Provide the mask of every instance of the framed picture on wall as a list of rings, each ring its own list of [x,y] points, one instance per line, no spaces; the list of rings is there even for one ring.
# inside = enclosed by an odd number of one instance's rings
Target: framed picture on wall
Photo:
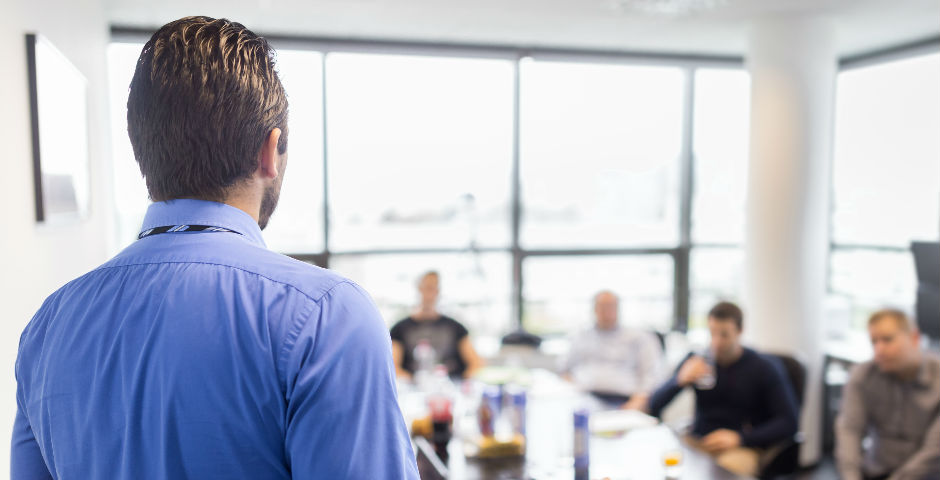
[[[78,69],[46,39],[39,34],[26,34],[26,43],[29,83],[36,219],[40,222],[55,222],[65,219],[80,219],[87,215],[89,200],[89,167],[87,111],[87,81]]]

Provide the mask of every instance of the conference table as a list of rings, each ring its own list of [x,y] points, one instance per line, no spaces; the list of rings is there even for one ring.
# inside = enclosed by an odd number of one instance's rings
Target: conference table
[[[574,410],[587,409],[592,417],[609,416],[611,406],[574,387],[549,371],[525,372],[526,379],[518,383],[525,384],[527,392],[526,421],[526,447],[524,456],[493,458],[470,458],[465,454],[472,451],[473,437],[479,434],[474,410],[461,404],[476,395],[463,388],[464,396],[458,395],[455,407],[454,436],[448,445],[446,460],[436,456],[428,443],[421,440],[416,446],[423,480],[442,478],[454,480],[545,479],[575,479],[573,454],[574,440]],[[717,465],[711,456],[686,444],[673,428],[650,419],[648,423],[621,431],[591,434],[589,442],[589,478],[619,480],[633,479],[734,480],[750,478],[734,474]],[[399,390],[404,416],[408,422],[422,414],[420,392]],[[680,463],[668,472],[664,461],[666,455],[679,453]]]

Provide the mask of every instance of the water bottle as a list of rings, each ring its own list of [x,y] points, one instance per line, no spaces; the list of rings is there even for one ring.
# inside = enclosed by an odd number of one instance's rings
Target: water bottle
[[[434,370],[431,388],[428,398],[428,406],[430,411],[432,424],[432,441],[435,451],[440,458],[446,461],[447,457],[447,446],[452,436],[453,414],[452,387],[445,367],[439,364]]]
[[[436,361],[436,353],[428,340],[420,340],[414,349],[413,354],[416,366],[414,377],[415,383],[420,390],[427,390],[430,385],[431,377]]]

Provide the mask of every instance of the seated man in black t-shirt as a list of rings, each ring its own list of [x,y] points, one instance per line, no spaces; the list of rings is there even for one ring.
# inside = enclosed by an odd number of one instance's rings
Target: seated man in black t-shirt
[[[657,389],[648,400],[648,412],[656,416],[686,387],[695,387],[695,415],[691,433],[695,444],[715,456],[718,464],[738,474],[758,475],[761,451],[794,436],[798,429],[798,408],[795,394],[780,362],[741,345],[743,314],[733,303],[723,302],[712,308],[708,316],[708,326],[711,337],[710,354],[711,362],[698,355],[689,355],[678,368],[674,376]]]
[[[459,376],[468,377],[483,365],[483,361],[475,351],[469,338],[467,329],[455,320],[439,313],[436,309],[439,292],[439,274],[433,270],[424,274],[418,282],[421,303],[417,312],[395,324],[391,330],[393,358],[398,376],[410,379],[421,366],[422,361],[428,362],[427,368],[432,368],[436,364],[445,365],[450,376]]]

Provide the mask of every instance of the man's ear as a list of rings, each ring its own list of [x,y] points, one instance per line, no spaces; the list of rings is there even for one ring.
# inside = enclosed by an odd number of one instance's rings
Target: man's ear
[[[277,147],[281,132],[280,128],[274,128],[266,138],[259,153],[258,166],[256,172],[261,178],[272,179],[278,177],[278,164],[279,157]]]

